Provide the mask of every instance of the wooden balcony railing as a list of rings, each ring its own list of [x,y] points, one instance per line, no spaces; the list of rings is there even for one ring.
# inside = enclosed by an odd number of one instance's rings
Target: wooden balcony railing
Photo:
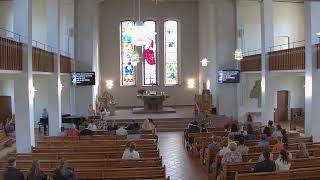
[[[268,53],[269,57],[269,69],[270,71],[275,70],[301,70],[305,69],[305,47],[296,47],[298,48],[293,48],[284,50],[276,51]]]
[[[316,45],[317,53],[317,68],[320,69],[320,44],[318,44]]]
[[[46,51],[42,49],[33,47],[32,53],[33,65],[33,71],[42,72],[54,72],[54,53]]]
[[[242,59],[240,63],[240,67],[242,72],[257,71],[261,71],[261,54],[255,54],[257,55],[246,56]]]
[[[19,42],[5,38],[0,37],[0,69],[3,70],[16,70],[21,71],[22,69],[22,48],[23,44]]]
[[[71,58],[61,55],[60,58],[60,72],[63,73],[70,73],[71,71]]]

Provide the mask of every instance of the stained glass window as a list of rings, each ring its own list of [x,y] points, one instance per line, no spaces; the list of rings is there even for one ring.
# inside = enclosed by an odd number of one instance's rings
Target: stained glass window
[[[154,21],[145,21],[144,23],[144,27],[147,32],[148,35],[146,43],[143,48],[143,57],[144,61],[143,63],[144,69],[143,67],[144,79],[144,85],[152,85],[157,84],[157,55],[156,51],[157,49],[156,44],[157,46],[156,37],[156,27],[156,22]]]
[[[121,78],[121,85],[124,86],[132,86],[136,84],[136,74],[135,70],[136,70],[132,63],[133,61],[133,57],[135,50],[135,48],[132,42],[132,33],[134,26],[134,21],[122,21],[120,27],[120,33],[121,39],[120,48],[121,60],[120,58]]]
[[[169,20],[164,23],[164,29],[165,53],[165,85],[174,85],[178,84],[178,33],[178,21]]]

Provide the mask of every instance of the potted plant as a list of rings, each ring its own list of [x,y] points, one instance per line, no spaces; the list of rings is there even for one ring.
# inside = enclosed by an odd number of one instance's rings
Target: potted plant
[[[115,113],[115,106],[116,104],[113,96],[106,90],[103,90],[99,92],[96,99],[96,106],[97,108],[102,106],[103,107],[109,110],[110,111],[110,115],[114,115]]]

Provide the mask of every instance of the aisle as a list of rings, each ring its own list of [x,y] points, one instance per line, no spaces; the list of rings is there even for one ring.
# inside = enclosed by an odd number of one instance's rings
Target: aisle
[[[163,133],[158,133],[159,139],[158,148],[159,146],[161,156],[163,157],[163,162],[166,166],[166,176],[170,176],[170,180],[205,180],[210,179],[202,168],[200,164],[199,158],[193,157],[190,152],[189,154],[183,144],[182,138],[183,132],[165,132]]]

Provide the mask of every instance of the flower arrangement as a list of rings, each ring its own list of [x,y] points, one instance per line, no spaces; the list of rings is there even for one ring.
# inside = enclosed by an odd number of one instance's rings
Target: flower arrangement
[[[145,93],[147,91],[144,89],[138,89],[137,92],[140,96],[141,95]]]

